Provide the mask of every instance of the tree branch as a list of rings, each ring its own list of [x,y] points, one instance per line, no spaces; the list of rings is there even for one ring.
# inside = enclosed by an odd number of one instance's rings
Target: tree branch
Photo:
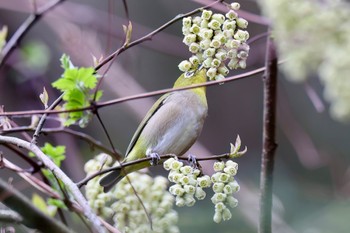
[[[30,228],[34,228],[39,230],[46,233],[49,228],[51,233],[72,233],[72,231],[65,226],[54,219],[46,215],[34,206],[31,203],[26,197],[5,182],[0,178],[0,198],[1,202],[21,215],[23,219],[22,219],[21,223],[25,225]]]
[[[45,155],[37,146],[31,143],[18,138],[5,136],[0,136],[0,142],[13,144],[24,148],[34,153],[40,161],[60,179],[66,185],[67,189],[73,196],[77,202],[78,202],[82,209],[83,213],[87,219],[89,219],[92,224],[94,229],[98,232],[101,233],[105,232],[105,230],[102,226],[100,221],[96,215],[93,212],[82,194],[79,189],[75,184],[58,166],[54,164],[52,160]]]
[[[261,164],[260,185],[261,192],[260,203],[260,214],[259,233],[271,233],[272,200],[273,174],[275,151],[277,147],[275,136],[276,126],[276,122],[277,84],[278,62],[275,45],[272,38],[270,36],[267,41],[266,64],[266,71],[264,77],[264,98],[263,133],[263,144]]]

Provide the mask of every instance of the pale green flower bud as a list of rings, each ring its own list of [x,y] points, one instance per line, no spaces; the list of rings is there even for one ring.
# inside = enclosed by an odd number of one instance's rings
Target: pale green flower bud
[[[188,176],[184,175],[183,175],[179,181],[182,185],[184,185],[189,184],[190,180]]]
[[[221,161],[220,162],[216,162],[213,164],[213,168],[215,172],[217,172],[222,171],[225,167],[225,162]]]
[[[219,203],[220,202],[224,202],[227,196],[226,194],[222,193],[215,193],[211,199],[211,201],[215,204]]]
[[[233,166],[229,166],[224,168],[224,172],[229,175],[234,176],[237,174],[237,171],[235,167]]]
[[[214,13],[216,14],[213,14],[211,18],[218,21],[220,24],[223,24],[225,20],[225,16],[219,13]]]
[[[192,173],[194,177],[196,177],[201,174],[201,171],[198,169],[194,169]]]
[[[192,167],[187,165],[182,167],[181,166],[180,171],[185,175],[187,175],[192,173]]]
[[[219,181],[222,182],[228,182],[228,181],[230,177],[229,175],[225,173],[221,173],[219,177]]]
[[[179,185],[176,184],[174,185],[169,188],[169,192],[174,195],[177,196],[182,196],[185,192],[185,190],[181,187],[183,186]]]
[[[201,28],[200,36],[204,38],[205,39],[211,39],[213,36],[213,30],[204,28],[202,30]]]
[[[221,52],[217,52],[215,55],[215,57],[221,61],[225,61],[227,58],[227,53],[224,51],[219,51]]]
[[[189,47],[189,51],[194,54],[198,52],[200,49],[200,45],[198,43],[194,42],[190,44]]]
[[[221,23],[218,21],[214,19],[213,19],[208,23],[208,27],[214,30],[216,30],[220,29]]]
[[[176,196],[175,203],[175,205],[181,207],[185,206],[185,199],[184,198],[180,196]]]
[[[221,61],[219,59],[215,58],[212,60],[211,66],[216,68],[220,66],[221,65]]]
[[[189,61],[185,60],[181,62],[180,63],[178,66],[181,71],[185,72],[191,69],[192,65]],[[173,169],[172,167],[171,169]]]
[[[195,203],[196,202],[194,197],[192,196],[194,195],[189,194],[185,194],[184,196],[185,204],[186,206],[190,206],[189,207],[194,205]]]
[[[183,18],[182,23],[184,28],[185,27],[190,28],[192,23],[192,17],[187,17]]]
[[[234,34],[234,38],[237,40],[242,41],[247,41],[249,38],[249,33],[247,31],[243,30],[240,30],[240,29]]]
[[[196,187],[195,196],[198,200],[203,200],[206,196],[206,192],[200,187]]]
[[[187,36],[186,34],[183,40],[183,43],[187,45],[187,46],[196,41],[197,36],[194,34],[188,34]]]
[[[244,60],[240,60],[238,64],[240,68],[245,69],[246,67],[246,61]]]
[[[238,58],[243,59],[247,59],[248,55],[249,54],[245,51],[240,51],[237,55]]]
[[[212,188],[215,193],[220,193],[222,192],[225,185],[226,184],[219,182],[217,182],[213,184]]]
[[[184,176],[183,174],[179,173],[175,174],[174,174],[173,178],[173,182],[178,183],[181,181]]]
[[[224,76],[227,76],[229,73],[229,69],[224,65],[223,65],[218,68],[218,72]]]
[[[225,79],[225,77],[221,74],[217,74],[215,77],[216,82],[217,81],[221,80],[224,81]]]
[[[238,53],[237,49],[230,49],[227,53],[227,57],[231,59],[235,58],[236,60],[237,55],[237,51]]]
[[[199,44],[201,49],[204,50],[208,49],[210,46],[211,40],[209,39],[205,39],[199,42],[201,43]]]
[[[219,176],[223,173],[221,172],[217,172],[215,173],[211,176],[211,180],[213,183],[218,182],[219,182]]]
[[[238,164],[235,162],[231,160],[227,160],[225,164],[227,168],[228,167],[234,167],[237,171],[238,169]]]
[[[213,12],[209,10],[203,10],[202,13],[201,18],[205,20],[211,20],[209,19],[213,16],[212,15]]]
[[[186,36],[187,35],[191,34],[190,29],[191,28],[186,27],[182,27],[182,34]]]
[[[227,41],[227,39],[223,32],[220,32],[220,33],[214,36],[214,39],[218,40],[218,42],[219,40],[221,44],[225,44]]]
[[[200,24],[200,28],[205,29],[203,28],[208,28],[208,25],[209,21],[207,20],[202,20]]]
[[[220,211],[215,211],[214,217],[213,218],[214,222],[219,223],[222,221],[222,215]]]
[[[238,204],[238,200],[232,196],[230,195],[228,195],[226,199],[227,204],[232,208],[235,208]]]
[[[223,192],[228,195],[232,194],[233,192],[232,187],[229,185],[225,185],[223,189]]]
[[[102,211],[102,216],[105,218],[109,219],[110,218],[113,216],[115,212],[110,208],[108,207],[103,207],[101,213]]]
[[[220,203],[215,204],[215,211],[217,211],[222,212],[226,207],[226,205],[222,202],[218,202]]]
[[[211,79],[215,78],[215,77],[217,73],[217,69],[213,67],[212,67],[208,69],[206,73],[207,76]]]
[[[240,4],[238,2],[234,2],[230,4],[231,8],[234,10],[239,10],[240,8]]]
[[[214,58],[209,57],[207,58],[203,61],[203,66],[206,68],[210,68],[211,67],[211,63],[213,59]]]
[[[185,192],[192,195],[195,194],[196,189],[195,186],[191,185],[184,185],[184,188]]]
[[[237,12],[233,11],[235,10],[230,10],[230,11],[226,13],[226,17],[231,20],[233,20],[237,18],[238,16]]]
[[[230,185],[233,191],[234,192],[238,192],[240,189],[240,187],[237,181],[235,180],[228,183],[228,185]]]
[[[233,39],[229,41],[229,48],[236,49],[241,45],[241,41],[239,40],[235,40]]]
[[[106,203],[105,202],[105,201],[100,199],[96,199],[94,203],[94,206],[92,206],[96,209],[98,209],[104,207]]]
[[[227,208],[225,208],[222,212],[222,217],[224,221],[226,221],[230,219],[231,219],[232,215],[230,210]]]
[[[198,26],[200,26],[201,21],[202,21],[201,17],[197,16],[192,19],[192,24],[194,24]]]
[[[234,69],[238,68],[238,64],[239,60],[235,58],[232,58],[227,65],[230,69]]]
[[[174,160],[171,164],[171,170],[179,170],[183,165],[183,163],[177,160]]]
[[[210,186],[211,185],[211,181],[209,176],[205,175],[206,176],[199,177],[197,178],[198,184],[201,188],[205,188]]]
[[[236,22],[234,21],[225,21],[223,24],[223,30],[235,30],[236,28]]]
[[[243,29],[247,28],[248,24],[248,21],[243,18],[239,18],[235,21],[237,22],[237,26]]]
[[[192,64],[194,66],[198,66],[200,62],[200,58],[199,60],[198,56],[194,55],[190,57],[189,60]]]
[[[234,34],[234,30],[232,29],[228,29],[230,30],[224,30],[223,33],[224,37],[225,35],[226,41],[227,41],[232,38]]]
[[[197,24],[193,24],[191,28],[190,27],[190,32],[192,32],[194,34],[198,34],[200,32],[200,28]]]
[[[216,49],[220,47],[221,46],[221,42],[219,40],[215,39],[211,41],[210,46],[211,47],[216,48]]]

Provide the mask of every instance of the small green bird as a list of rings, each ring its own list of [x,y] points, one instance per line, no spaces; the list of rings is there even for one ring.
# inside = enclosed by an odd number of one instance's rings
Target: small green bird
[[[172,154],[179,156],[183,155],[194,143],[197,139],[202,129],[208,110],[205,86],[196,88],[173,92],[165,94],[159,98],[148,112],[138,127],[127,149],[125,159],[120,163],[128,162],[147,157],[159,157],[159,155]],[[150,166],[150,161],[144,162],[118,169],[103,177],[100,181],[100,185],[104,187],[104,191],[107,192],[126,175],[130,173]],[[192,74],[183,74],[175,81],[174,88],[184,87],[196,84],[205,83],[207,79],[206,74],[206,70],[203,68],[196,71]]]

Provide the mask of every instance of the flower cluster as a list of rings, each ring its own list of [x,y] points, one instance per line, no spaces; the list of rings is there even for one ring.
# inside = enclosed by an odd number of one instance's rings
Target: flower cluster
[[[238,3],[231,3],[231,9],[225,15],[213,12],[209,10],[203,10],[201,16],[183,18],[183,24],[182,31],[184,35],[183,41],[189,48],[189,50],[193,55],[187,60],[182,61],[179,65],[179,69],[184,72],[195,69],[201,64],[207,69],[207,76],[212,80],[223,80],[228,74],[230,69],[245,68],[250,46],[246,42],[249,37],[249,33],[245,30],[248,25],[248,21],[238,16],[237,11],[240,6]]]
[[[167,191],[168,181],[166,178],[159,176],[153,178],[148,175],[137,172],[133,172],[123,179],[111,190],[107,193],[103,192],[102,188],[99,184],[99,179],[95,178],[89,181],[86,186],[86,196],[91,207],[101,216],[105,218],[112,218],[115,226],[123,232],[159,232],[178,233],[179,230],[177,226],[178,216],[177,212],[173,208],[175,198]],[[88,161],[85,166],[85,171],[90,174],[100,170],[102,164],[108,165],[105,168],[112,165],[112,160],[104,154],[100,154],[94,159]],[[148,217],[152,218],[152,230]]]
[[[265,0],[261,2],[262,8],[272,21],[274,26],[273,34],[277,44],[281,57],[287,59],[287,62],[282,66],[289,79],[298,82],[304,82],[310,74],[317,73],[324,85],[324,94],[326,99],[331,103],[330,110],[332,115],[336,119],[345,121],[350,119],[350,103],[349,99],[350,87],[350,79],[348,78],[350,71],[350,58],[349,54],[350,48],[350,4],[344,0],[330,1],[312,1],[296,0],[292,1],[286,0]]]
[[[170,187],[168,191],[176,197],[176,205],[181,207],[186,205],[187,206],[193,206],[196,202],[195,198],[198,200],[202,200],[206,197],[206,193],[203,189],[211,186],[211,181],[209,176],[200,176],[201,173],[199,169],[195,169],[188,165],[184,166],[183,162],[181,162],[173,158],[169,158],[171,159],[166,160],[163,165],[165,169],[170,171],[168,177],[171,182],[176,183]]]
[[[233,208],[237,206],[238,202],[232,195],[234,193],[239,191],[240,187],[234,177],[237,173],[238,168],[238,164],[232,161],[231,159],[226,162],[216,162],[213,167],[215,172],[212,176],[211,179],[213,183],[212,188],[215,193],[211,199],[211,200],[215,206],[215,213],[213,218],[216,223],[220,223],[223,219],[225,221],[230,219],[232,215],[228,207]]]
[[[213,167],[215,172],[210,178],[208,175],[202,175],[199,169],[192,168],[191,166],[184,166],[183,162],[181,162],[174,158],[167,159],[163,165],[165,169],[169,171],[168,179],[175,184],[170,186],[169,190],[176,198],[176,205],[181,207],[184,206],[193,206],[197,200],[203,200],[206,196],[204,189],[212,186],[214,193],[211,199],[215,207],[214,222],[219,223],[223,220],[228,220],[232,217],[229,207],[233,208],[237,206],[238,202],[232,195],[233,193],[238,192],[240,187],[234,177],[237,173],[238,168],[238,164],[229,159],[227,162],[216,162]]]

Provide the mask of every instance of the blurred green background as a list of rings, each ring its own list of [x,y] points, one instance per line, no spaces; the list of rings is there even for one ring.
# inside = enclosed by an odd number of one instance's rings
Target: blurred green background
[[[316,110],[308,95],[306,84],[289,83],[280,73],[278,84],[278,122],[277,131],[278,145],[274,176],[274,201],[273,224],[274,232],[337,233],[349,232],[350,201],[349,136],[350,126],[336,122],[329,116],[327,103],[322,100],[325,107],[324,111]],[[75,0],[65,2],[43,17],[30,31],[0,70],[0,105],[4,105],[6,111],[42,109],[42,105],[38,97],[45,85],[52,102],[59,94],[49,84],[59,78],[62,72],[59,60],[63,52],[69,55],[76,66],[92,66],[94,57],[106,56],[121,46],[123,35],[122,25],[127,23],[122,1],[111,1]],[[262,100],[263,96],[261,75],[256,75],[245,79],[208,88],[209,115],[198,143],[191,152],[197,156],[228,152],[230,142],[234,142],[238,133],[241,137],[242,144],[248,146],[248,153],[237,161],[239,165],[238,179],[242,187],[238,195],[239,206],[235,209],[231,220],[217,225],[212,220],[214,208],[209,199],[198,203],[192,208],[178,208],[180,232],[257,232],[261,143],[262,139]],[[107,100],[170,87],[179,75],[178,63],[190,55],[182,41],[181,22],[177,22],[149,40],[124,52],[114,62],[103,84],[104,93],[103,100]],[[143,36],[170,20],[178,14],[190,11],[210,1],[168,0],[127,0],[130,17],[133,24],[132,40]],[[124,152],[138,124],[155,99],[148,99],[131,101],[101,109],[100,114],[112,137],[115,147]],[[92,151],[87,143],[68,135],[54,134],[40,137],[39,146],[46,141],[67,146],[67,158],[62,167],[75,182],[84,177],[83,164],[99,151]],[[11,37],[32,10],[31,1],[24,0],[0,1],[0,26],[7,25]],[[252,43],[247,65],[247,71],[264,66],[265,38]],[[13,172],[1,168],[0,175],[3,179],[14,178],[13,185],[31,197],[33,189]],[[93,119],[92,123],[85,129],[73,127],[91,135],[108,146],[108,142],[97,120]],[[24,168],[29,166],[1,145],[0,149],[6,158]],[[259,14],[259,7],[255,1],[240,1],[242,10]],[[266,31],[266,26],[250,23],[248,29],[252,38]],[[322,87],[316,78],[310,78],[308,85],[322,98]],[[20,125],[30,125],[30,118],[13,118]],[[74,229],[86,229],[79,220],[72,218]],[[57,126],[57,122],[48,120],[47,127]],[[150,171],[157,174],[161,169],[154,168]],[[36,1],[39,6],[47,1]],[[232,71],[232,76],[243,71]],[[22,227],[17,232],[26,232]]]

